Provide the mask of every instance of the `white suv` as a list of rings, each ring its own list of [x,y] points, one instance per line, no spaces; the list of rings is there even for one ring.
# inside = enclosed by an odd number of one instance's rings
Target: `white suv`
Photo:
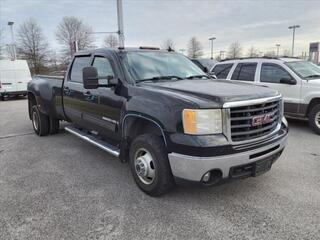
[[[250,58],[246,59],[227,60],[220,62],[214,65],[211,71],[216,75],[218,79],[224,79],[255,84],[269,87],[279,91],[283,95],[284,101],[284,110],[287,117],[304,119],[308,119],[310,126],[316,133],[320,134],[320,67],[310,62],[294,58]]]

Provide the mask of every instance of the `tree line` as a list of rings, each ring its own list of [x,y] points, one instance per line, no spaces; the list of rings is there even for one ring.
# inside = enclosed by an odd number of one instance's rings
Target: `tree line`
[[[33,19],[31,18],[27,20],[18,27],[16,44],[18,57],[27,60],[33,74],[46,73],[54,71],[59,72],[65,70],[75,50],[75,43],[76,41],[78,50],[94,48],[94,39],[92,34],[92,28],[77,17],[69,16],[65,16],[58,25],[55,34],[56,40],[62,47],[62,53],[59,58],[56,52],[51,50],[47,40],[43,33],[41,26]],[[204,55],[202,43],[194,36],[188,41],[187,48],[187,55],[191,58],[198,58]],[[226,57],[231,59],[238,58],[243,56],[242,47],[239,42],[234,42],[229,46]],[[117,36],[111,34],[104,37],[103,47],[117,48],[119,44]],[[176,49],[176,44],[170,37],[161,43],[161,48],[184,52],[184,49]],[[252,57],[261,56],[261,52],[253,46],[248,51],[247,56]],[[14,53],[9,45],[6,50],[7,54],[12,57]],[[276,55],[274,51],[264,53],[264,55],[272,57]],[[0,46],[0,56],[3,55],[3,46]],[[0,44],[4,32],[0,30]],[[221,53],[215,57],[217,60],[221,60]]]

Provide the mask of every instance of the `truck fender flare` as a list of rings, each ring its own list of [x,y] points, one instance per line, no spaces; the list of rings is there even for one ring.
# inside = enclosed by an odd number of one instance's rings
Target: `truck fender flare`
[[[139,114],[133,113],[129,113],[127,114],[123,117],[121,130],[122,132],[122,136],[125,137],[124,134],[125,125],[127,118],[132,117],[141,118],[151,122],[157,126],[160,130],[166,147],[167,145],[167,143],[163,128],[161,126],[158,122],[149,117],[144,116]]]

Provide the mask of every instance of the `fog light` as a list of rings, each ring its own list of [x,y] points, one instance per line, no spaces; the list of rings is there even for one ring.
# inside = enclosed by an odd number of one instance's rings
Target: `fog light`
[[[204,175],[203,174],[202,181],[204,182],[208,182],[210,179],[211,174],[212,173],[208,172]]]

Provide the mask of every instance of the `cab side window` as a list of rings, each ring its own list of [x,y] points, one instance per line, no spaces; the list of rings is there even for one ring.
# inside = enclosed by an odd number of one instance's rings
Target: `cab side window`
[[[214,73],[218,79],[226,79],[233,65],[234,64],[220,64],[216,65],[213,69],[212,72],[214,72]]]
[[[82,83],[83,83],[82,69],[85,67],[89,66],[90,56],[78,56],[74,58],[74,61],[73,61],[69,79],[71,82]]]
[[[92,66],[96,68],[98,72],[99,80],[99,84],[107,84],[107,78],[113,76],[114,78],[114,73],[111,65],[109,60],[107,58],[103,57],[96,57],[95,56],[94,61]]]
[[[254,81],[256,69],[257,67],[257,63],[239,63],[234,71],[231,79],[234,80],[250,81]]]
[[[263,63],[261,67],[260,82],[279,83],[282,78],[287,78],[292,79],[292,76],[284,69],[282,67],[275,64],[265,63]]]

